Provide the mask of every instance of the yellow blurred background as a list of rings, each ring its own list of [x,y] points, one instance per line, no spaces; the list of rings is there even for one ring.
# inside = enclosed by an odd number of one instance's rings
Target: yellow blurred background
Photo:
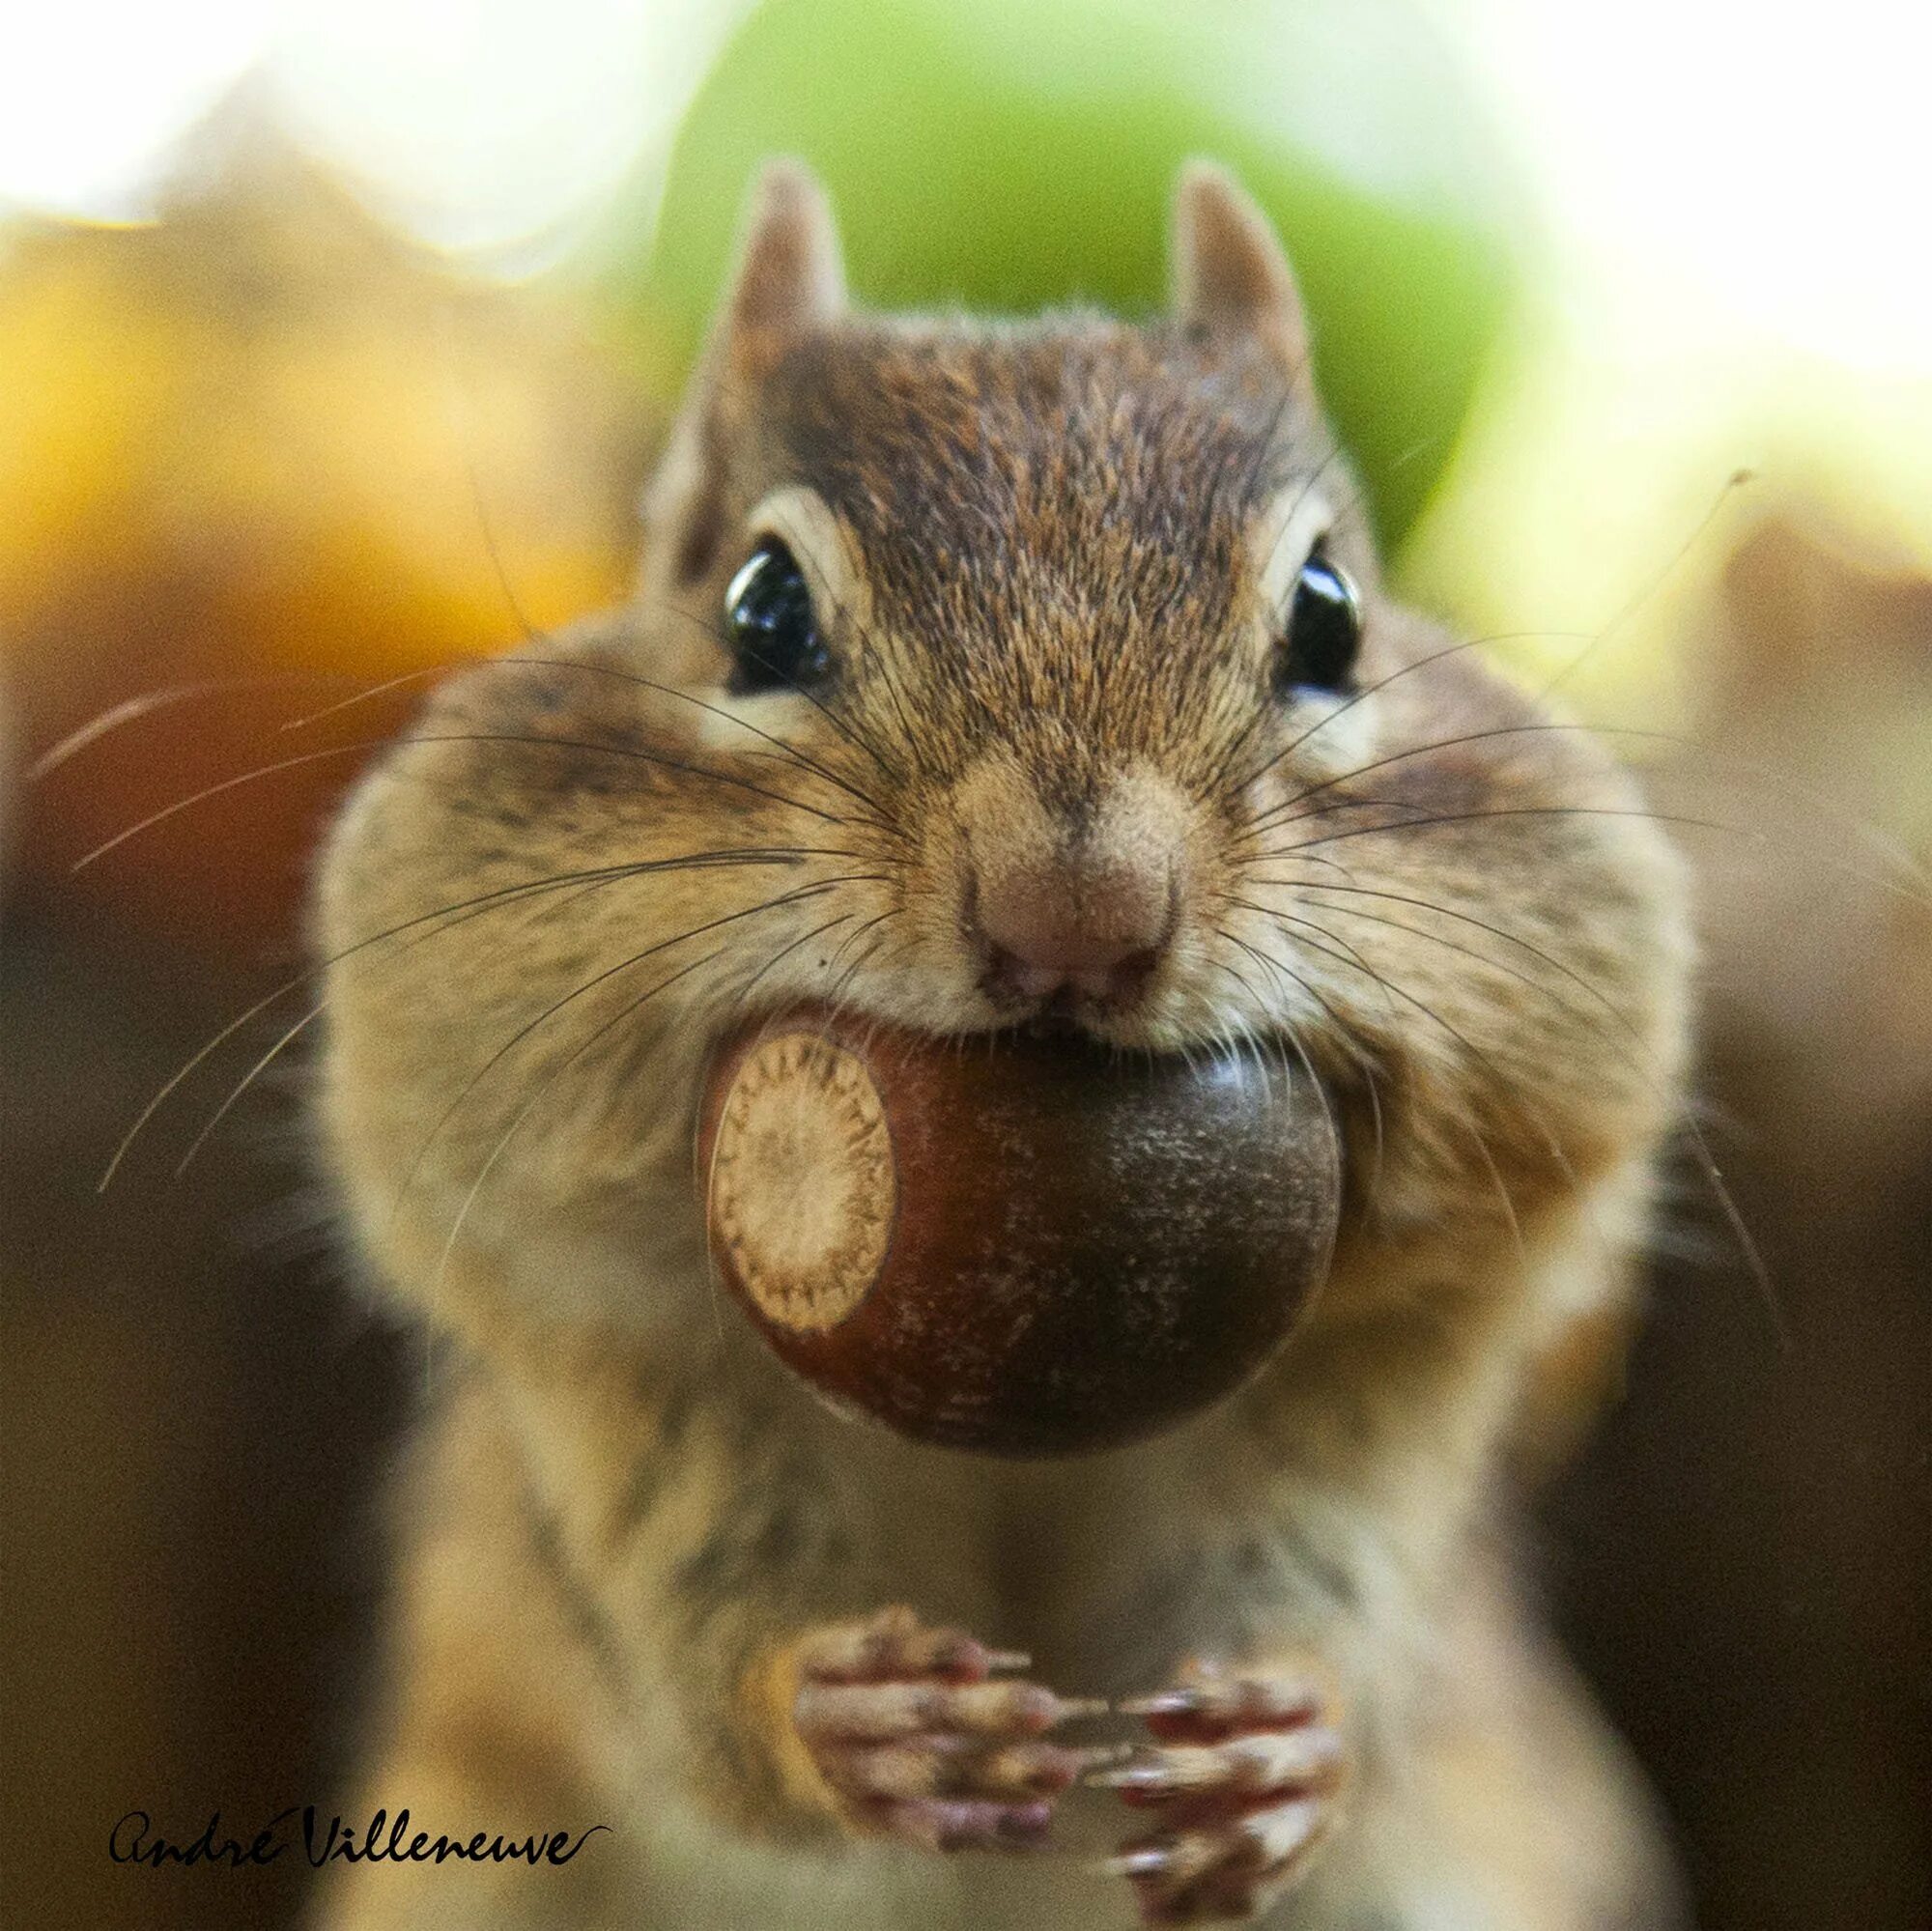
[[[305,857],[333,801],[420,686],[347,697],[522,639],[621,595],[633,565],[632,507],[716,283],[749,166],[771,148],[805,153],[836,190],[860,298],[895,305],[1158,300],[1161,200],[1181,156],[1230,158],[1276,213],[1308,291],[1322,376],[1405,587],[1618,739],[1683,827],[1704,889],[1710,1015],[1700,1111],[1778,1307],[1772,1320],[1726,1215],[1687,1170],[1656,1260],[1652,1320],[1607,1429],[1543,1509],[1543,1569],[1557,1616],[1664,1793],[1706,1923],[1718,1931],[1915,1931],[1932,1919],[1932,253],[1924,244],[1932,13],[1893,0],[1843,0],[1825,16],[1725,0],[1634,0],[1608,13],[1527,0],[100,0],[0,19],[0,1122],[4,1122],[6,1578],[0,1912],[9,1925],[255,1927],[292,1920],[296,1873],[128,1872],[106,1859],[107,1828],[131,1805],[249,1816],[328,1796],[350,1724],[377,1575],[369,1501],[418,1378],[413,1344],[375,1324],[334,1258],[297,1128],[300,1069],[259,1082],[181,1179],[175,1163],[298,1007],[270,1008],[171,1093],[104,1194],[95,1182],[145,1105],[202,1045],[295,970]]]

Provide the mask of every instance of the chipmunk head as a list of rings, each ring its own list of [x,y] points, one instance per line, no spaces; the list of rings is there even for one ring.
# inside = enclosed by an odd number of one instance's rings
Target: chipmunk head
[[[1138,327],[1079,311],[1025,323],[867,317],[848,308],[831,213],[810,176],[781,163],[758,187],[737,274],[647,499],[640,588],[623,617],[457,679],[344,821],[325,882],[328,945],[467,904],[339,966],[331,1111],[341,1143],[436,1250],[630,1217],[652,1174],[687,1188],[692,1093],[705,1048],[749,1008],[827,1000],[940,1034],[982,1032],[1047,1015],[1124,1047],[1175,1051],[1238,1033],[1275,1040],[1373,1114],[1378,1209],[1426,1218],[1471,1189],[1566,1185],[1650,1135],[1675,1078],[1684,975],[1674,869],[1625,781],[1589,739],[1548,719],[1460,645],[1387,600],[1355,487],[1321,415],[1293,277],[1264,217],[1218,169],[1190,167],[1175,200],[1171,310]]]
[[[830,214],[810,179],[783,167],[768,176],[739,278],[650,508],[645,609],[703,614],[708,651],[687,631],[681,674],[722,685],[739,710],[788,731],[837,719],[846,731],[840,760],[894,827],[898,911],[890,983],[899,1015],[943,1031],[985,1028],[1053,1010],[1122,1043],[1174,1044],[1221,1025],[1233,987],[1209,972],[1229,838],[1265,799],[1284,723],[1313,734],[1300,769],[1326,768],[1361,734],[1337,714],[1371,671],[1372,561],[1354,487],[1325,429],[1309,381],[1305,324],[1284,256],[1255,210],[1213,169],[1189,170],[1177,202],[1173,316],[1148,328],[1080,313],[1031,326],[860,319],[847,313]]]

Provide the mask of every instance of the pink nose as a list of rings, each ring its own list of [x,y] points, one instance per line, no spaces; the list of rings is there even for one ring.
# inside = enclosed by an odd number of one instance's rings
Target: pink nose
[[[1173,923],[1174,883],[1165,866],[1120,866],[1097,869],[1069,862],[989,872],[978,879],[975,915],[988,950],[989,978],[1003,989],[1030,998],[1044,998],[1066,988],[1102,999],[1131,995],[1151,977],[1168,944]]]

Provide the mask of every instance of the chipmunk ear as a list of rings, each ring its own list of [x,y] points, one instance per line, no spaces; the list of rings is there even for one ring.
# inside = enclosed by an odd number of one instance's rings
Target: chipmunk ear
[[[756,407],[756,388],[800,335],[836,320],[846,307],[841,253],[827,196],[811,171],[795,159],[768,160],[752,190],[735,272],[716,314],[709,342],[693,378],[685,403],[643,497],[646,589],[674,590],[693,582],[713,566],[723,536],[724,452]]]
[[[736,272],[715,327],[713,365],[715,370],[741,379],[765,373],[796,335],[836,320],[845,307],[845,285],[841,251],[828,198],[814,175],[798,159],[779,158],[766,162],[753,190]]]
[[[1171,260],[1172,310],[1184,328],[1208,338],[1256,339],[1298,377],[1306,366],[1308,344],[1306,319],[1288,260],[1268,218],[1224,168],[1206,160],[1193,160],[1182,168],[1174,201]]]

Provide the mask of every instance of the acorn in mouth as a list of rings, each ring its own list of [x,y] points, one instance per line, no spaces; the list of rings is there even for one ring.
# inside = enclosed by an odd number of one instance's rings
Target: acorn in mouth
[[[709,1067],[699,1125],[696,1167],[714,1268],[765,1341],[789,1367],[833,1403],[925,1442],[1010,1456],[1067,1454],[1115,1446],[1157,1432],[1223,1398],[1265,1364],[1327,1272],[1342,1196],[1339,1130],[1310,1071],[1264,1046],[1235,1042],[1166,1059],[1127,1056],[1071,1033],[1036,1031],[947,1039],[807,1008],[759,1018],[724,1041]]]

